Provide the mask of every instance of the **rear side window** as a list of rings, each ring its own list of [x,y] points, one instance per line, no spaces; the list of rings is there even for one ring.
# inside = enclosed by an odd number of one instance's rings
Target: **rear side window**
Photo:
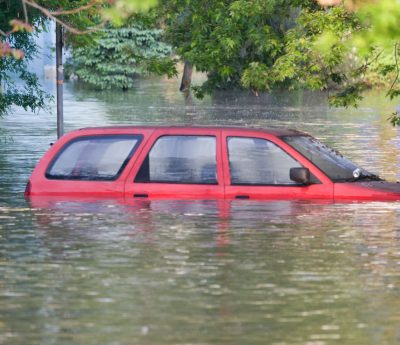
[[[142,135],[105,135],[103,136],[88,136],[75,139],[68,143],[63,147],[49,166],[46,173],[46,177],[50,179],[77,180],[115,180],[119,176],[137,148],[142,138]]]
[[[146,182],[167,183],[196,184],[217,184],[216,167],[216,138],[211,136],[163,136],[158,139],[145,159],[135,179],[135,182],[148,183]]]
[[[298,184],[290,179],[290,169],[302,167],[301,165],[284,151],[270,141],[258,138],[242,137],[229,137],[228,140],[229,165],[232,185],[294,185]]]

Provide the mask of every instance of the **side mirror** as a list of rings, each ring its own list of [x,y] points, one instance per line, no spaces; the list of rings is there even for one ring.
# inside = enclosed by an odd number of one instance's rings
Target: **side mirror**
[[[311,181],[311,179],[310,172],[308,168],[291,168],[290,171],[290,178],[291,180],[305,185],[309,185]]]

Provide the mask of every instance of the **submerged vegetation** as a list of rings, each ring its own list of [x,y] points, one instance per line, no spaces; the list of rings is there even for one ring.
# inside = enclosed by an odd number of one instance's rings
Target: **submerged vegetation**
[[[288,89],[305,88],[313,90],[331,90],[330,103],[335,106],[357,106],[365,89],[377,86],[388,88],[388,97],[393,98],[400,96],[398,55],[400,34],[398,24],[400,17],[400,3],[390,0],[374,1],[362,0],[233,0],[200,2],[196,0],[150,0],[120,0],[111,2],[106,0],[42,1],[0,1],[3,12],[1,20],[2,30],[0,76],[3,88],[0,94],[0,113],[4,114],[12,104],[38,109],[45,105],[45,98],[35,77],[29,74],[26,64],[36,49],[29,28],[40,30],[48,17],[63,23],[67,33],[67,42],[71,50],[70,71],[86,82],[103,89],[115,87],[126,89],[131,87],[134,76],[151,73],[170,76],[176,74],[175,65],[178,59],[185,63],[183,89],[191,89],[199,97],[216,89],[239,88],[251,90],[254,94],[275,89]],[[192,67],[207,74],[208,78],[204,84],[196,87],[190,85]],[[12,86],[11,73],[19,73],[27,88],[24,92]],[[26,22],[15,21],[11,31],[7,32],[8,22],[23,16]],[[400,124],[398,115],[393,113],[392,124]]]

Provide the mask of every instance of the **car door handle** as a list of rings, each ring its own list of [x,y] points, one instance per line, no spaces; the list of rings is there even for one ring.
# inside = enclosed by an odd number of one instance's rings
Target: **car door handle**
[[[248,195],[236,195],[235,198],[238,199],[250,199],[250,196]]]
[[[133,197],[136,198],[147,198],[148,196],[148,194],[134,194]]]

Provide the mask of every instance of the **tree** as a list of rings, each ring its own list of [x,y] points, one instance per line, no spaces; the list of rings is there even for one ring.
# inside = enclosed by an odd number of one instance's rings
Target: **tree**
[[[6,3],[2,1],[0,15],[0,28],[3,29],[1,33],[3,37],[0,41],[0,115],[5,114],[8,109],[13,105],[21,106],[27,109],[36,110],[45,106],[46,96],[45,92],[41,88],[37,76],[28,70],[27,63],[34,57],[37,52],[37,46],[35,45],[34,38],[31,27],[22,22],[15,20],[15,18],[23,13],[23,7],[21,3],[15,2]],[[36,12],[32,12],[31,18],[33,24],[39,32],[44,26],[43,18]],[[14,81],[16,77],[20,79],[21,86]]]
[[[215,89],[235,87],[243,87],[251,89],[256,93],[261,90],[273,87],[281,83],[270,83],[264,72],[272,67],[276,60],[284,52],[284,41],[286,32],[294,26],[297,13],[303,8],[310,8],[319,7],[314,1],[278,0],[239,0],[211,1],[201,2],[193,0],[165,0],[160,2],[164,17],[168,38],[178,54],[183,60],[195,66],[199,70],[208,73],[208,81],[195,91],[198,95]]]
[[[0,117],[8,112],[13,104],[34,111],[44,108],[51,97],[42,89],[36,75],[28,70],[28,64],[39,50],[33,38],[36,33],[46,29],[46,25],[49,19],[56,21],[67,30],[67,44],[75,46],[88,44],[96,37],[95,33],[109,21],[121,22],[137,11],[143,11],[155,5],[157,0],[39,0],[0,0]]]
[[[332,106],[355,106],[362,97],[362,91],[371,86],[371,73],[390,80],[388,96],[392,98],[400,95],[399,74],[399,36],[400,5],[395,0],[229,0],[160,0],[158,10],[161,23],[166,30],[168,40],[185,64],[185,74],[181,86],[182,90],[190,86],[191,66],[208,74],[208,80],[200,87],[193,89],[198,96],[216,89],[238,87],[252,90],[254,94],[275,88],[307,88],[321,90],[335,90],[330,99]],[[125,31],[122,37],[117,31],[108,31],[110,41],[95,35],[78,35],[95,31],[105,26],[110,19],[119,24],[135,11],[146,9],[154,5],[156,0],[43,0],[39,1],[21,0],[20,4],[8,0],[0,3],[5,13],[1,28],[5,28],[9,20],[14,19],[7,30],[0,31],[4,38],[0,42],[0,77],[3,84],[1,115],[12,103],[39,108],[44,105],[44,98],[33,75],[29,75],[25,63],[34,52],[29,23],[40,30],[46,17],[56,20],[69,30],[68,43],[74,46],[87,45],[89,39],[105,43],[102,49],[107,49],[111,41],[122,47],[123,56],[120,62],[127,61],[129,47],[123,42],[138,28]],[[170,70],[171,64],[145,62],[146,53],[136,57],[140,62],[134,66],[129,64],[123,72],[126,76],[141,70],[153,69],[160,73]],[[10,82],[12,71],[23,71],[21,78],[25,78],[27,92],[14,88]],[[106,60],[101,60],[104,71],[112,69]],[[400,124],[400,117],[393,113],[392,124]],[[128,77],[118,85],[128,87]],[[5,5],[13,2],[12,11]],[[5,59],[17,59],[8,64]],[[21,22],[17,17],[26,19]]]
[[[208,73],[208,80],[199,88],[193,88],[196,94],[201,96],[205,92],[211,92],[216,89],[238,87],[252,90],[254,94],[276,88],[306,88],[314,90],[330,90],[330,104],[336,106],[356,106],[362,98],[362,92],[367,88],[390,81],[388,94],[390,98],[400,96],[399,38],[400,4],[392,0],[324,0],[306,1],[284,0],[233,0],[200,2],[192,0],[162,0],[161,5],[166,12],[165,19],[169,39],[185,63],[185,67],[193,65],[199,70]],[[182,82],[183,89],[190,84],[190,67]],[[394,124],[400,124],[400,117],[394,113],[390,121]]]
[[[145,26],[147,25],[138,19],[131,24],[122,28],[112,28],[101,30],[102,35],[96,39],[95,44],[88,47],[72,49],[72,55],[67,66],[67,72],[75,74],[83,81],[98,88],[103,89],[120,88],[124,90],[131,88],[134,84],[134,77],[142,74],[153,73],[161,75],[167,74],[170,77],[176,74],[175,61],[169,57],[172,51],[170,46],[161,41],[163,30]]]
[[[354,15],[341,6],[326,10],[319,8],[302,10],[297,17],[295,27],[287,31],[285,39],[283,52],[273,65],[268,77],[274,82],[283,82],[291,88],[301,87],[316,90],[335,90],[330,99],[331,105],[356,105],[362,91],[368,86],[364,79],[367,70],[379,55],[379,53],[373,52],[362,57],[358,56],[351,46],[346,45],[343,38],[360,29],[361,23]],[[325,31],[326,35],[321,36],[321,32]]]
[[[356,50],[358,55],[365,59],[369,59],[379,66],[377,70],[378,74],[390,80],[390,85],[386,96],[392,99],[400,96],[400,85],[399,81],[400,71],[399,61],[400,37],[400,28],[398,24],[400,20],[400,5],[398,1],[386,0],[375,1],[369,0],[347,0],[343,2],[336,0],[329,1],[325,0],[318,0],[322,6],[336,6],[328,10],[331,11],[337,8],[342,8],[350,15],[357,19],[359,23],[357,30],[353,30],[348,33],[344,39],[340,40],[329,30],[324,30],[320,37],[320,41],[325,40],[330,47],[341,46],[347,49],[351,49]],[[400,125],[400,114],[396,111],[390,116],[390,122],[394,125]],[[358,88],[353,91],[352,98],[362,99],[362,88]],[[342,99],[346,99],[346,93],[344,98],[338,96],[337,101],[340,106]],[[370,63],[365,69],[366,71],[375,65]],[[365,82],[361,82],[361,86],[365,86]]]

